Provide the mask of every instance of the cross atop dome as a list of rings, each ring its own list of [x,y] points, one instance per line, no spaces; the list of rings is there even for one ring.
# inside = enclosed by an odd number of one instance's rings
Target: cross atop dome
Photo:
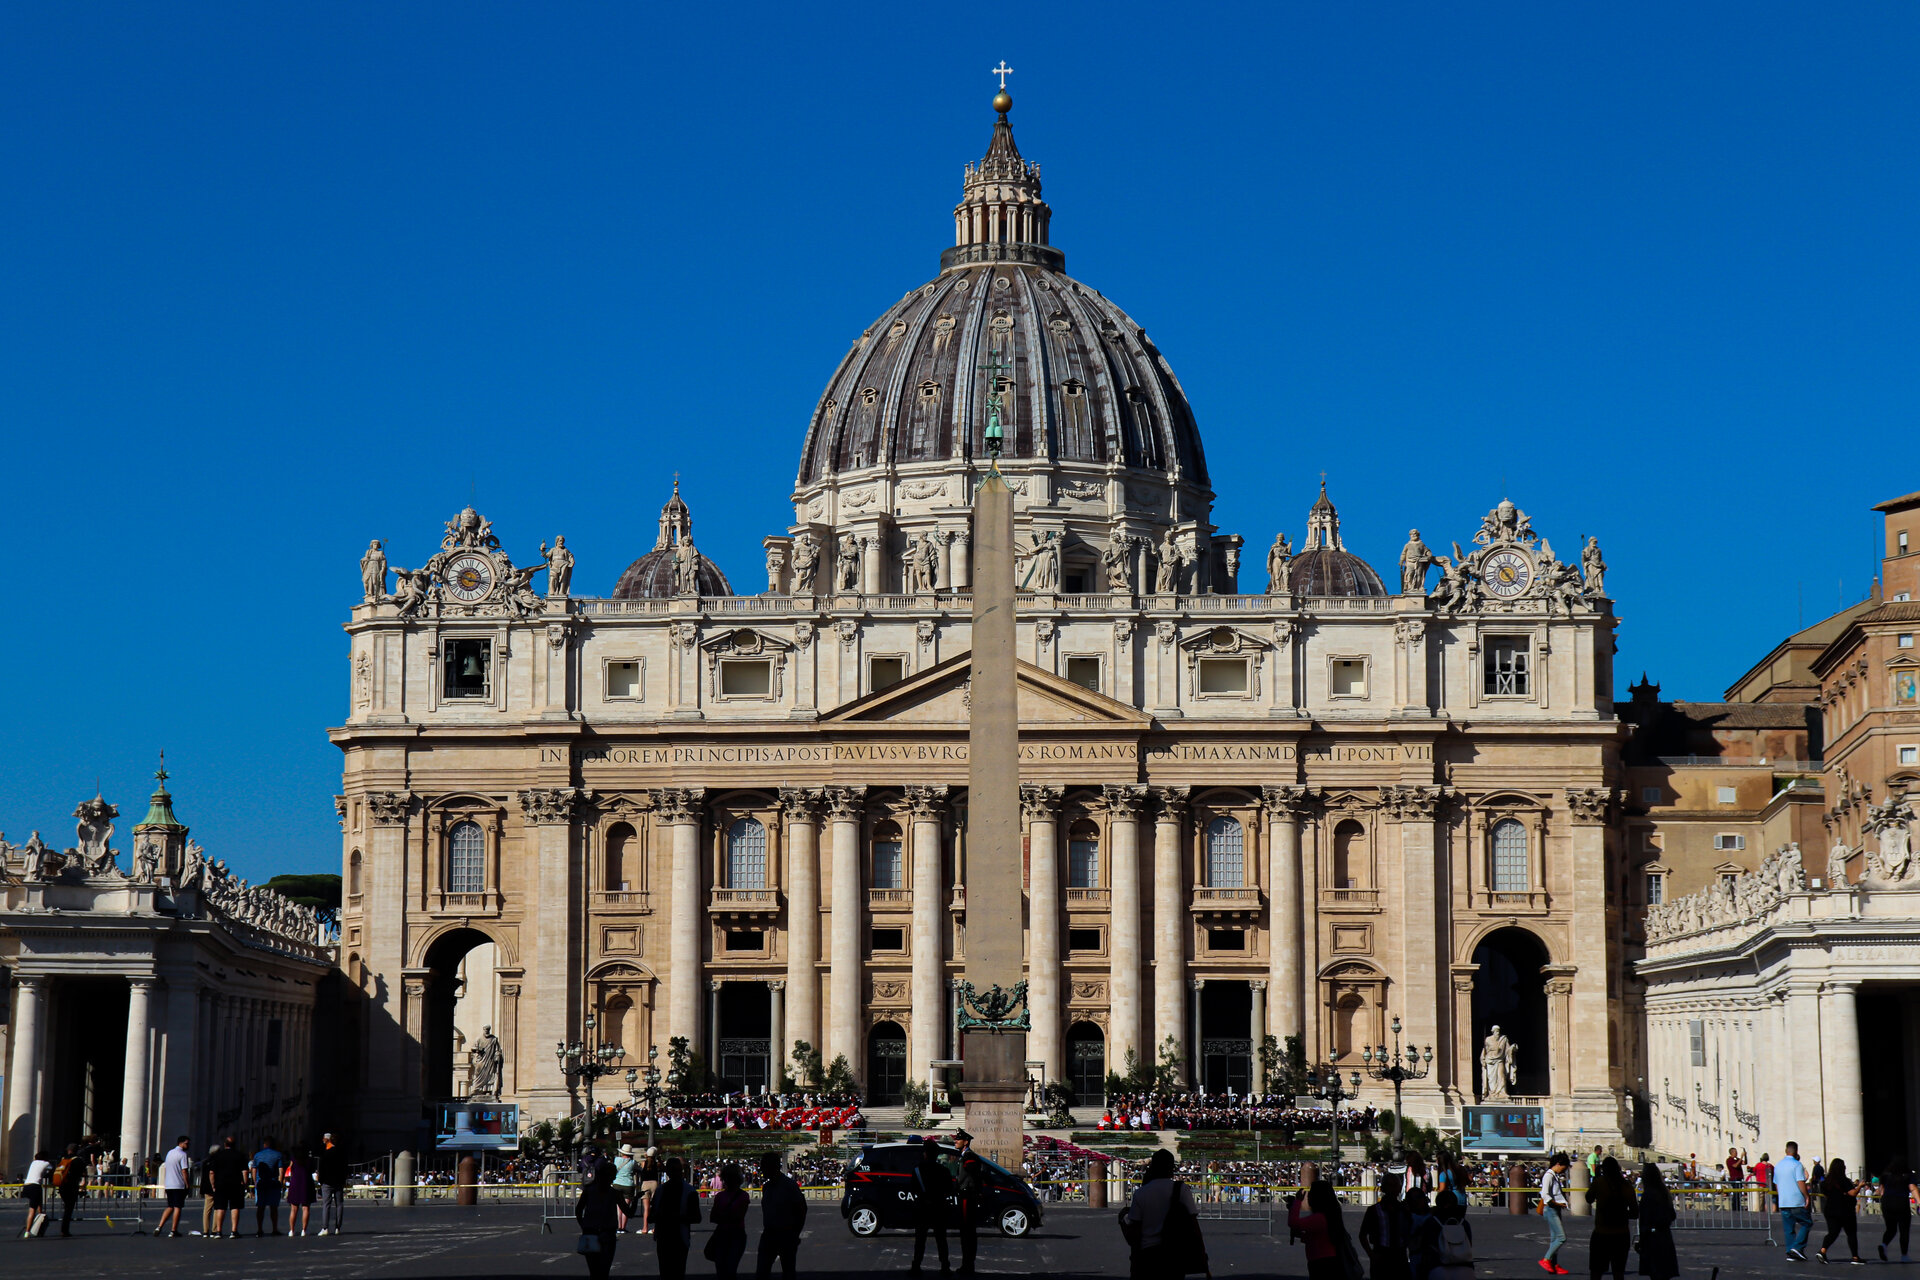
[[[1064,255],[1049,246],[1050,209],[1041,196],[1040,165],[1024,160],[1015,143],[1008,115],[1013,101],[1004,87],[1004,76],[1013,72],[1002,63],[993,73],[1002,77],[1003,86],[991,101],[997,117],[987,151],[980,161],[965,166],[962,200],[955,210],[956,246],[943,254],[943,267],[962,262],[993,261],[1028,262],[1058,270],[1064,267]]]

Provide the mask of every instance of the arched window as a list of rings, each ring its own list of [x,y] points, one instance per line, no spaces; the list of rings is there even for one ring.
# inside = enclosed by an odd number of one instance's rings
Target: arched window
[[[362,893],[361,876],[363,859],[360,851],[356,849],[351,852],[348,862],[348,895],[357,897]]]
[[[636,833],[631,825],[619,822],[608,830],[605,840],[604,871],[603,886],[605,891],[612,892],[629,891],[633,886],[630,879],[629,850]]]
[[[1073,824],[1069,834],[1069,887],[1087,889],[1098,888],[1100,881],[1098,829],[1092,822],[1083,821]]]
[[[904,889],[904,873],[901,835],[899,827],[890,820],[876,825],[873,832],[872,847],[872,872],[871,887],[875,889]]]
[[[1334,889],[1350,889],[1363,887],[1361,881],[1365,873],[1366,853],[1365,827],[1359,821],[1349,818],[1342,821],[1335,827],[1332,876]]]
[[[453,826],[449,833],[448,876],[448,893],[482,893],[485,888],[485,838],[479,825],[471,821],[461,821]]]
[[[749,817],[736,820],[729,826],[727,834],[727,885],[737,889],[762,889],[766,882],[766,832],[764,826],[755,819]]]
[[[1245,871],[1243,833],[1241,824],[1233,818],[1222,816],[1211,819],[1206,828],[1207,886],[1217,888],[1243,888]]]
[[[1492,832],[1492,858],[1491,887],[1494,892],[1526,892],[1529,888],[1528,851],[1526,830],[1519,821],[1510,818],[1502,820],[1495,825]]]

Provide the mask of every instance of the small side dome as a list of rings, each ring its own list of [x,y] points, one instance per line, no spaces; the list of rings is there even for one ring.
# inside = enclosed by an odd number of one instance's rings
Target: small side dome
[[[692,546],[690,510],[680,495],[677,477],[672,495],[661,511],[658,534],[655,547],[630,564],[621,577],[612,595],[613,599],[669,598],[682,592],[676,591],[676,569],[681,544],[685,544],[694,556],[697,594],[701,596],[730,596],[734,593],[724,574],[714,563]]]
[[[1289,566],[1289,587],[1294,594],[1304,596],[1360,596],[1385,597],[1388,593],[1379,575],[1360,557],[1346,550],[1341,539],[1338,513],[1327,495],[1323,478],[1319,496],[1310,512],[1306,544]]]

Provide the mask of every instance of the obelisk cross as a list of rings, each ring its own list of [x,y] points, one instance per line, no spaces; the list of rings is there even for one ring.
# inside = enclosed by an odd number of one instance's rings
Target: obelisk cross
[[[1013,69],[1007,66],[1003,58],[997,67],[990,70],[990,74],[996,74],[999,78],[999,88],[1004,90],[1006,76],[1013,73]]]
[[[1001,385],[1005,372],[1011,367],[1001,361],[1001,353],[997,350],[989,351],[989,360],[982,368],[988,380],[988,393],[987,404],[989,416],[985,431],[984,442],[992,460],[991,469],[997,470],[997,461],[1004,448],[1004,434],[1000,416],[1003,403]]]

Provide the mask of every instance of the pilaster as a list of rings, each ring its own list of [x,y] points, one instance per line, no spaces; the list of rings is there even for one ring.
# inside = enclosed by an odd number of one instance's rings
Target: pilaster
[[[1110,881],[1109,998],[1108,1056],[1112,1062],[1123,1062],[1129,1049],[1143,1061],[1153,1061],[1152,1046],[1142,1039],[1141,944],[1142,907],[1140,878],[1139,815],[1146,798],[1145,786],[1107,785],[1103,797],[1108,816],[1111,851]]]
[[[1029,863],[1028,998],[1032,1024],[1028,1045],[1029,1055],[1044,1063],[1043,1078],[1049,1082],[1064,1078],[1064,1049],[1062,1024],[1060,927],[1061,915],[1061,881],[1058,852],[1058,813],[1062,789],[1040,784],[1021,784],[1022,809],[1028,824]]]

